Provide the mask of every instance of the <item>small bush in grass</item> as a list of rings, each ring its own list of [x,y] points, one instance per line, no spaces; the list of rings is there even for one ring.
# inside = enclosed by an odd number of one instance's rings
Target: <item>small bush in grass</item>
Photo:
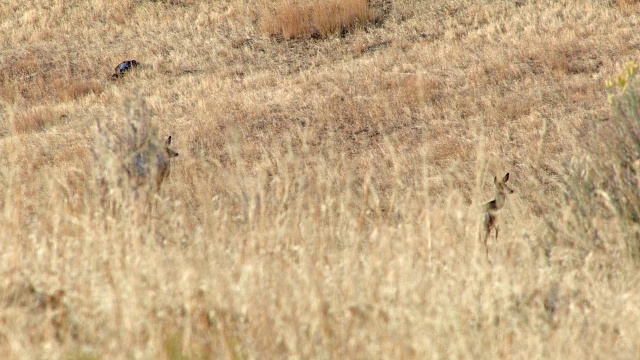
[[[302,4],[296,3],[288,3],[279,5],[273,12],[265,14],[262,23],[262,30],[271,36],[277,36],[288,40],[296,38],[308,38],[312,37],[323,38],[333,35],[342,34],[360,26],[364,26],[368,23],[376,21],[377,17],[366,0],[346,0],[342,1],[334,0]]]

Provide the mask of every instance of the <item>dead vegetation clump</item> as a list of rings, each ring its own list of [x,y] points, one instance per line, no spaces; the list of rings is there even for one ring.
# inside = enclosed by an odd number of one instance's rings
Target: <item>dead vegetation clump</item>
[[[377,21],[379,16],[375,10],[371,8],[367,0],[350,0],[342,1],[332,0],[330,1],[304,2],[293,2],[281,3],[272,11],[265,10],[262,19],[262,30],[270,36],[281,37],[287,40],[295,39],[324,38],[334,35],[342,35],[359,27],[363,27],[372,22]]]
[[[35,107],[15,114],[11,120],[12,128],[13,132],[17,134],[22,134],[44,130],[47,127],[62,122],[65,117],[63,112],[50,107]]]
[[[53,85],[56,94],[59,99],[63,101],[70,101],[75,100],[90,94],[101,94],[103,87],[98,80],[80,80],[74,81],[70,79],[61,79],[54,82]]]
[[[0,100],[23,103],[28,106],[46,101],[73,101],[90,94],[100,94],[104,89],[98,78],[94,78],[95,71],[87,60],[72,57],[62,58],[48,52],[44,49],[35,46],[26,48],[23,53],[5,59],[3,64],[0,64]]]
[[[615,3],[619,6],[626,10],[631,10],[631,8],[636,7],[640,1],[638,0],[616,0]]]

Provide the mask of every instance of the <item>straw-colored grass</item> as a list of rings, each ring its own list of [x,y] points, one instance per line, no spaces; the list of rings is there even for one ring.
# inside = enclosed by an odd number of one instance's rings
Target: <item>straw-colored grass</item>
[[[0,259],[0,353],[6,359],[75,359],[326,358],[345,359],[450,358],[635,358],[640,351],[639,222],[637,119],[629,110],[631,72],[624,64],[637,58],[638,5],[636,1],[305,1],[268,3],[257,1],[115,1],[7,0],[0,5]],[[142,145],[164,140],[170,134],[179,157],[172,159],[172,173],[157,193],[153,186],[132,186],[125,169]],[[483,204],[493,198],[493,176],[510,172],[510,196],[499,218],[500,238],[488,240],[490,263],[479,239]],[[116,82],[109,79],[116,64],[134,58],[142,65]],[[622,73],[622,79],[607,87],[606,80]]]
[[[325,38],[331,35],[345,35],[348,31],[352,31],[358,27],[363,27],[379,19],[376,13],[378,9],[373,9],[367,0],[333,0],[329,1],[303,2],[302,4],[290,1],[281,3],[273,10],[266,9],[261,17],[263,31],[272,36],[279,36],[287,40],[298,38]]]

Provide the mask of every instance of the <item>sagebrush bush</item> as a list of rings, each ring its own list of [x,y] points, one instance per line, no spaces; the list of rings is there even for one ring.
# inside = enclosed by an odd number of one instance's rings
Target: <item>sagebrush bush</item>
[[[586,143],[586,155],[574,158],[570,165],[565,190],[566,197],[573,210],[569,232],[573,233],[574,243],[579,243],[581,247],[590,248],[601,245],[623,249],[636,264],[640,264],[640,116],[640,101],[636,79],[638,65],[631,61],[616,78],[607,81],[611,111],[610,119],[595,129]],[[619,231],[613,236],[604,228],[605,224],[609,224]],[[608,243],[602,244],[603,238],[608,238]]]
[[[619,215],[640,224],[640,116],[638,112],[640,105],[640,99],[638,95],[638,88],[636,84],[637,64],[631,61],[626,67],[624,72],[618,76],[615,81],[609,81],[608,86],[611,92],[609,99],[612,107],[612,119],[604,126],[602,134],[603,153],[604,157],[602,163],[605,173],[609,174],[606,179],[602,179],[605,189],[611,198],[610,202],[616,210]]]

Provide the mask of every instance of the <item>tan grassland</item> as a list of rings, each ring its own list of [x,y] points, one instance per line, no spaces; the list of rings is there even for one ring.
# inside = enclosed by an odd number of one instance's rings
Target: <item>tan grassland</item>
[[[635,146],[618,127],[619,116],[610,109],[605,83],[640,55],[640,8],[637,1],[347,0],[343,1],[185,0],[3,0],[0,4],[0,334],[1,359],[378,359],[485,358],[634,359],[640,354],[640,239],[638,182],[640,163],[616,158],[639,156],[615,146]],[[162,141],[172,134],[171,149],[180,152],[160,190],[128,183],[124,170],[141,134]],[[513,190],[500,214],[500,238],[489,237],[489,263],[481,239],[482,205],[494,197],[493,176],[508,172]],[[116,64],[134,58],[143,65],[116,81],[109,80]]]

